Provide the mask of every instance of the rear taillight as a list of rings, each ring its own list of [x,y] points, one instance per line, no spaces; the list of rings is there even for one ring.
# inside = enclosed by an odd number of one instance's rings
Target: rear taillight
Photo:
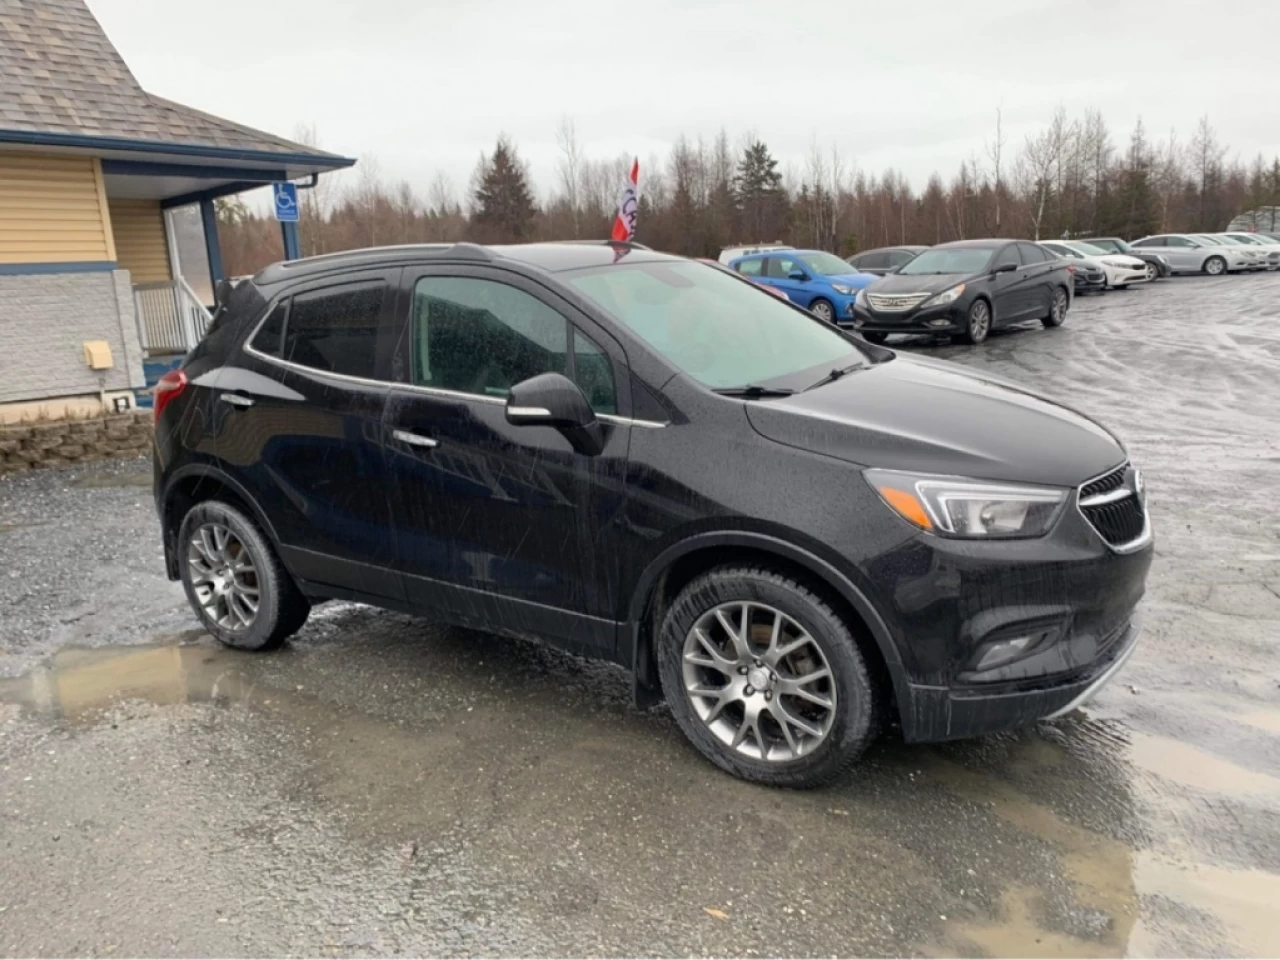
[[[159,380],[154,388],[153,393],[154,419],[158,421],[165,407],[182,393],[188,384],[188,380],[185,372],[179,369],[164,374]]]

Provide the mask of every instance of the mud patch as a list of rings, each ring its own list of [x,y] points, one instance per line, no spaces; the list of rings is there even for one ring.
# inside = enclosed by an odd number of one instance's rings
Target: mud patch
[[[1202,791],[1233,796],[1259,796],[1280,799],[1280,778],[1244,768],[1228,760],[1180,741],[1138,733],[1131,740],[1132,757],[1142,769],[1175,783]]]

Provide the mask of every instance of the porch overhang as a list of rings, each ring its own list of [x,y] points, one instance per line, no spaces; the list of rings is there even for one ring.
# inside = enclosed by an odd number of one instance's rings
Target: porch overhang
[[[219,146],[32,131],[0,130],[0,144],[9,150],[89,156],[101,159],[107,196],[159,200],[166,208],[230,195],[276,182],[307,178],[355,165],[355,159],[322,153],[295,153],[271,150],[250,150]]]

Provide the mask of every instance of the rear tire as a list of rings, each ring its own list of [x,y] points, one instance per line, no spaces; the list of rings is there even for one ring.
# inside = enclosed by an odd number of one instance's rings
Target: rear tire
[[[724,567],[698,576],[679,593],[662,624],[656,650],[664,693],[677,724],[698,751],[718,767],[742,779],[780,787],[811,788],[831,783],[848,773],[874,736],[878,706],[864,657],[848,626],[824,598],[790,577],[758,567]]]
[[[262,651],[276,648],[305,624],[312,604],[302,594],[255,523],[239,509],[216,499],[195,504],[182,520],[178,536],[178,569],[189,603],[208,632],[225,645],[241,650]]]
[[[835,311],[833,306],[829,301],[819,298],[811,302],[809,309],[812,314],[822,320],[830,324],[835,324]]]
[[[1203,272],[1208,275],[1213,276],[1219,276],[1225,273],[1227,265],[1225,259],[1219,256],[1212,256],[1206,260],[1203,266]]]
[[[986,300],[980,298],[975,300],[969,309],[966,319],[965,331],[959,336],[963,342],[976,345],[985,341],[990,332],[992,319],[991,308]]]
[[[1040,321],[1047,328],[1053,328],[1060,327],[1065,320],[1068,308],[1068,298],[1065,288],[1057,287],[1054,291],[1049,314]]]

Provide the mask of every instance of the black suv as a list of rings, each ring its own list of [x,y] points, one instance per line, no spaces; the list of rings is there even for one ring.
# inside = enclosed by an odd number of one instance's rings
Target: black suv
[[[331,255],[273,266],[234,289],[203,342],[156,389],[155,488],[169,577],[182,580],[193,608],[213,636],[237,649],[270,649],[302,626],[313,603],[340,597],[512,635],[533,636],[630,667],[641,705],[665,698],[684,733],[714,763],[742,777],[794,787],[825,783],[851,767],[879,725],[898,726],[909,742],[965,737],[1070,710],[1109,679],[1133,650],[1152,547],[1142,482],[1117,439],[1096,423],[1008,382],[942,362],[903,357],[818,321],[724,270],[635,247],[602,243],[388,248]]]
[[[861,290],[854,303],[854,328],[871,343],[883,343],[889,334],[900,333],[958,336],[967,343],[982,343],[993,329],[1027,320],[1041,320],[1046,327],[1061,326],[1071,304],[1074,281],[1066,263],[1032,242],[1003,240],[970,240],[944,244],[924,250],[892,274]]]

